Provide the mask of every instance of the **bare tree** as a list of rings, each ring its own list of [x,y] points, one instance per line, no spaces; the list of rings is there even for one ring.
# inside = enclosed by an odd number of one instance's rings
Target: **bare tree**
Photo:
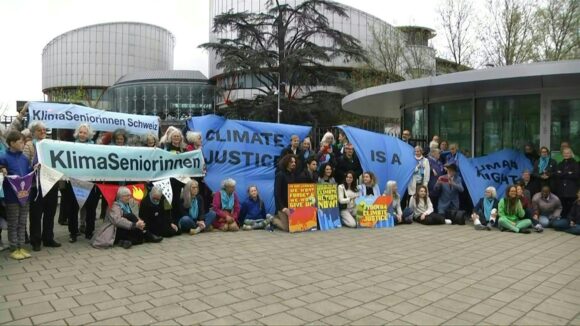
[[[447,57],[458,65],[466,65],[468,66],[472,64],[471,60],[475,49],[471,31],[473,11],[473,4],[471,0],[443,0],[438,10],[441,26],[446,39],[448,52]]]
[[[537,11],[537,30],[540,47],[540,59],[550,61],[554,61],[566,59],[576,59],[580,57],[580,20],[580,2],[577,0],[548,0],[547,5]]]
[[[493,64],[499,66],[509,65],[528,62],[536,58],[534,42],[534,19],[536,8],[529,0],[488,0],[487,6],[488,16],[484,21],[485,25],[481,28],[480,33],[482,45],[483,55],[487,63]]]
[[[385,72],[389,75],[402,75],[403,70],[405,47],[405,42],[403,37],[399,31],[393,27],[386,25],[375,26],[371,26],[372,42],[367,51],[369,59],[369,66],[376,70]]]
[[[435,75],[435,49],[429,45],[430,32],[425,30],[419,30],[415,31],[413,27],[408,28],[404,27],[400,27],[399,29],[407,30],[404,32],[405,38],[405,46],[403,58],[405,63],[405,79],[412,79]]]

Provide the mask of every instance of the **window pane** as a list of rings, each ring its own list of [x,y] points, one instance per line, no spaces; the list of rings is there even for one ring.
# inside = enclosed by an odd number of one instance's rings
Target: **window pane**
[[[407,129],[411,131],[413,141],[414,140],[425,140],[427,132],[426,128],[427,126],[425,120],[425,109],[420,107],[418,108],[410,108],[404,110],[404,129]]]
[[[560,152],[560,145],[562,141],[569,141],[575,155],[580,153],[580,142],[578,141],[580,138],[580,99],[572,99],[570,100],[553,100],[551,106],[551,137],[550,146],[552,151]]]
[[[539,144],[540,124],[540,95],[526,95],[522,96],[485,98],[476,100],[476,156],[485,155],[506,148],[510,148],[523,150],[525,143],[532,143],[537,149]]]
[[[446,140],[450,143],[457,143],[462,151],[471,151],[471,142],[472,136],[471,131],[472,119],[471,115],[472,107],[472,100],[467,100],[463,101],[456,101],[452,102],[429,104],[429,142],[434,135],[438,135],[441,140]]]

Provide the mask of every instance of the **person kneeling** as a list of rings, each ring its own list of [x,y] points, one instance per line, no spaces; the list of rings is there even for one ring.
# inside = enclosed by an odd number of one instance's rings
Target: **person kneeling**
[[[213,226],[221,231],[239,231],[238,220],[240,209],[239,197],[235,191],[236,181],[230,178],[223,180],[221,190],[214,194],[212,205],[217,219],[213,222]]]
[[[144,221],[133,214],[129,204],[131,197],[131,191],[126,187],[119,187],[115,201],[112,206],[107,212],[105,221],[100,229],[95,234],[90,244],[96,248],[107,248],[117,244],[127,249],[134,245],[143,243],[145,241],[158,242],[163,239],[145,230],[146,225]]]

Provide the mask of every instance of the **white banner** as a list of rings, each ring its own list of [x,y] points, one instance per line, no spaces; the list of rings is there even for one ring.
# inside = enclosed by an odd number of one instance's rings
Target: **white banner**
[[[79,209],[81,209],[84,205],[92,190],[94,186],[93,182],[84,181],[72,178],[70,180],[72,188],[78,203]]]
[[[40,168],[40,183],[42,191],[43,198],[52,188],[63,176],[63,173],[51,168],[47,166],[42,165]]]
[[[162,192],[165,197],[170,204],[172,203],[173,195],[171,186],[170,181],[170,179],[162,179],[164,180],[155,181],[154,180],[153,185],[161,189]]]
[[[159,132],[159,118],[156,116],[149,116],[129,114],[106,111],[77,105],[71,104],[61,104],[45,102],[30,102],[29,107],[29,121],[42,121],[50,128],[76,129],[80,123],[88,123],[95,131],[112,131],[122,128],[133,134],[146,134],[150,132],[156,134]]]

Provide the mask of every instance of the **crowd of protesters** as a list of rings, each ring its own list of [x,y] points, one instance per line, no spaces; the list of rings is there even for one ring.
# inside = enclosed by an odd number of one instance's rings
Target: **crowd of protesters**
[[[458,166],[459,147],[435,136],[427,148],[412,145],[410,131],[403,131],[402,140],[413,146],[416,160],[411,182],[404,190],[393,180],[378,180],[374,171],[364,171],[352,145],[343,131],[339,130],[336,136],[331,132],[324,134],[319,144],[308,138],[291,137],[291,143],[281,151],[274,182],[275,215],[268,214],[255,184],[244,190],[248,192],[247,200],[241,202],[235,180],[224,175],[220,190],[212,192],[202,178],[192,178],[184,184],[179,180],[171,178],[173,199],[168,203],[161,189],[150,184],[137,212],[131,206],[131,191],[122,182],[110,208],[97,187],[93,188],[82,208],[78,206],[71,183],[63,181],[44,194],[37,183],[33,183],[27,204],[19,204],[11,187],[4,181],[2,210],[0,214],[0,231],[7,230],[8,245],[1,248],[10,250],[10,257],[19,260],[32,256],[25,245],[28,241],[34,252],[46,247],[61,247],[54,237],[54,222],[59,200],[68,205],[60,205],[59,224],[68,226],[69,242],[74,243],[81,234],[96,248],[106,248],[116,245],[126,248],[145,242],[159,243],[163,238],[184,234],[196,235],[203,232],[266,229],[289,230],[288,183],[325,183],[337,185],[341,222],[346,227],[357,227],[356,199],[365,196],[391,195],[393,200],[389,208],[396,224],[463,224],[470,219],[477,230],[499,229],[519,233],[541,232],[548,227],[580,235],[580,167],[568,142],[562,142],[561,157],[552,157],[548,148],[542,147],[537,155],[532,145],[526,146],[525,153],[533,165],[533,170],[524,172],[519,182],[508,187],[504,198],[497,198],[496,189],[488,187],[473,208]],[[96,143],[114,146],[134,146],[157,147],[176,154],[201,148],[203,141],[201,133],[169,127],[160,140],[155,133],[138,138],[121,129],[96,135],[89,124],[79,124],[75,131],[63,131],[58,138],[85,146]],[[2,135],[0,145],[0,167],[4,175],[24,176],[39,167],[35,144],[46,137],[46,127],[41,121],[33,121],[23,130],[24,109]],[[95,228],[100,199],[102,224]],[[386,182],[385,191],[381,193],[378,186]]]

